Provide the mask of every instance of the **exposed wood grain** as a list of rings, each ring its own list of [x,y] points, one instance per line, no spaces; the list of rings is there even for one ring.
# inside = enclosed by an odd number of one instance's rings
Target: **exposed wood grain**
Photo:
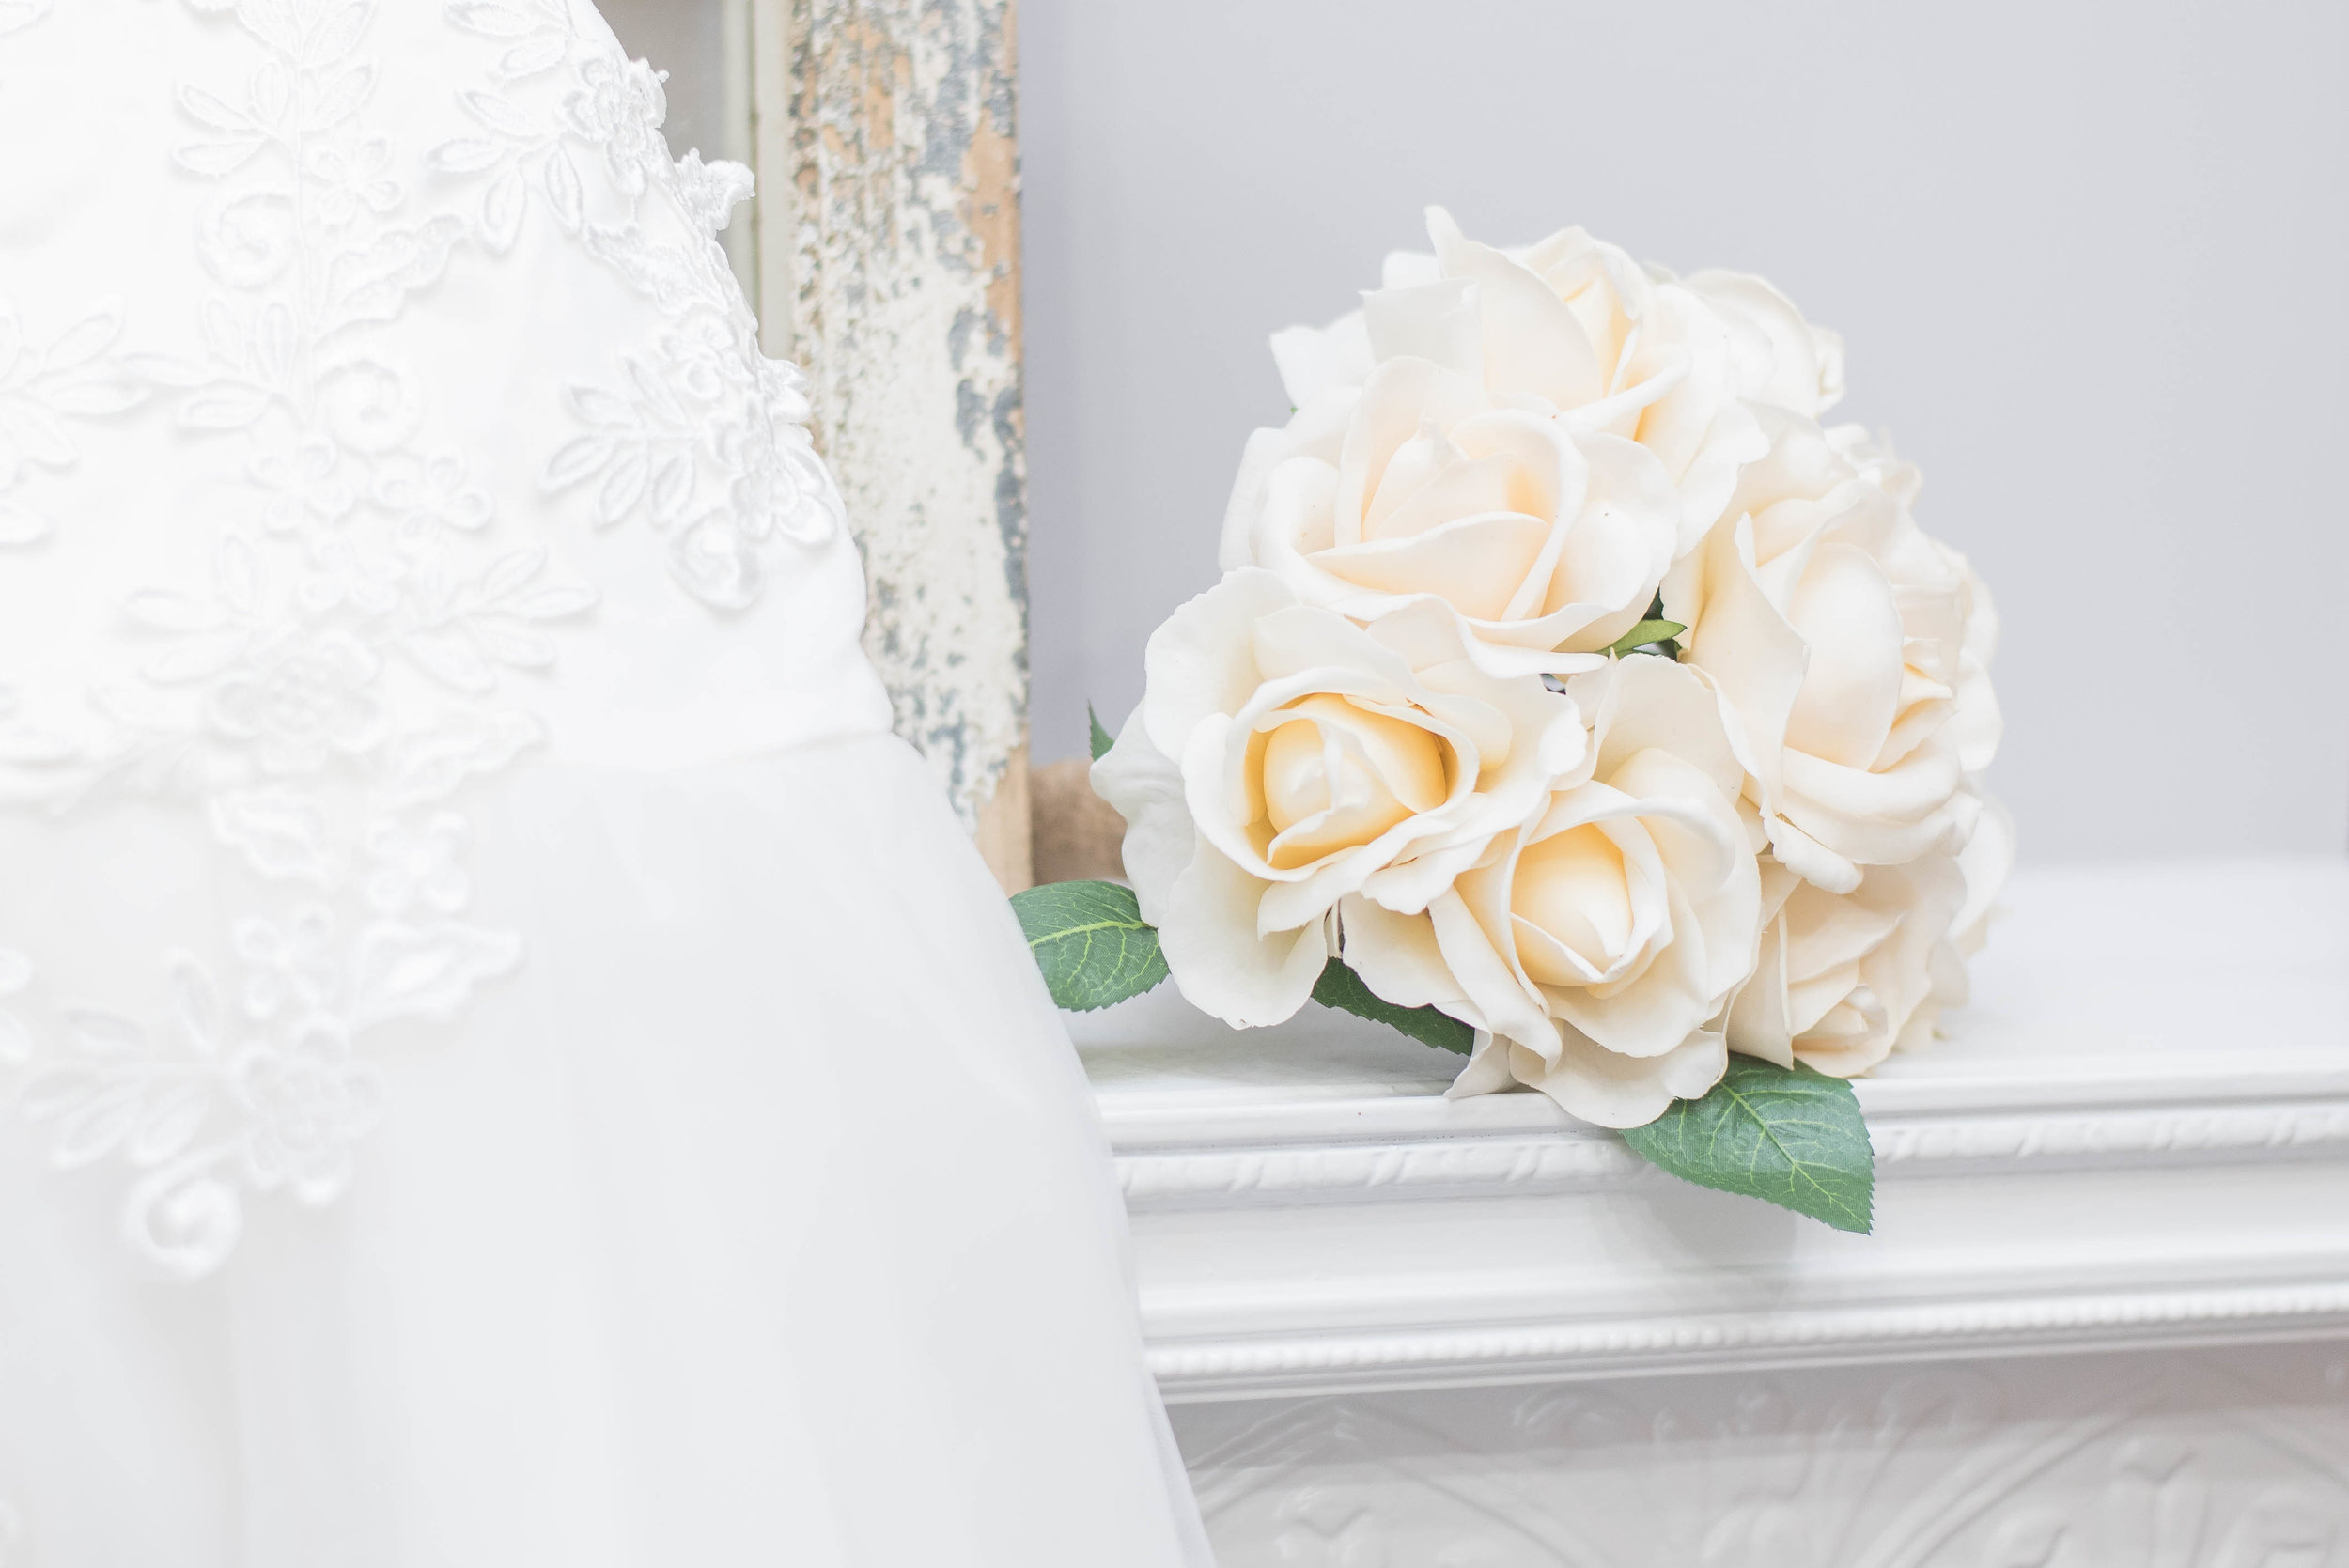
[[[1027,701],[1024,451],[1020,377],[1018,173],[1013,16],[1009,0],[758,0],[754,42],[762,202],[758,250],[768,350],[798,361],[811,380],[817,441],[837,472],[865,561],[871,601],[865,645],[892,693],[896,728],[928,758],[1007,887],[1028,881],[1024,748]]]

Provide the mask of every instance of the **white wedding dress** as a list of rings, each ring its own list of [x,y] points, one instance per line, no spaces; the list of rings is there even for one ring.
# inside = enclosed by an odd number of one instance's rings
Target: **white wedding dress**
[[[861,571],[791,368],[766,362],[712,234],[747,186],[744,170],[666,156],[658,84],[579,0],[0,0],[0,1563],[8,1568],[1166,1567],[1205,1561],[1196,1518],[1142,1359],[1114,1186],[1078,1070],[1002,900],[910,751],[859,648]]]

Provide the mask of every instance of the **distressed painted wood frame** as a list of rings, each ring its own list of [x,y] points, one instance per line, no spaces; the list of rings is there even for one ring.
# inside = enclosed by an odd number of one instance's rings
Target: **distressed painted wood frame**
[[[871,604],[864,645],[891,692],[896,729],[926,756],[999,878],[1010,890],[1028,885],[1026,542],[1014,10],[1010,0],[753,0],[751,51],[759,204],[754,236],[765,349],[800,364],[811,380],[815,439],[836,471],[865,563]]]

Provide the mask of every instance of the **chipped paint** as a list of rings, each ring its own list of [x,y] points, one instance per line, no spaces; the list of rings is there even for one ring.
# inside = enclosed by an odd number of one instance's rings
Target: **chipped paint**
[[[797,359],[811,380],[817,440],[837,472],[866,565],[871,599],[865,644],[891,692],[898,730],[928,757],[967,823],[975,825],[1024,742],[1027,693],[1025,473],[1021,396],[1014,26],[1009,0],[762,0],[759,25],[761,185],[793,194],[760,210],[763,308],[770,349]]]

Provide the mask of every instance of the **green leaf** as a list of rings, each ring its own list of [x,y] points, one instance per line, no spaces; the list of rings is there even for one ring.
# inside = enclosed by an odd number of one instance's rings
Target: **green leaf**
[[[1863,1234],[1871,1232],[1874,1157],[1866,1124],[1850,1083],[1798,1063],[1792,1070],[1743,1054],[1731,1054],[1725,1078],[1701,1099],[1678,1101],[1657,1121],[1624,1134],[1633,1150],[1672,1173],[1696,1184],[1759,1198],[1813,1218],[1840,1230]]]
[[[1351,969],[1334,957],[1327,964],[1312,993],[1314,1001],[1392,1027],[1423,1043],[1465,1055],[1472,1050],[1475,1029],[1432,1007],[1403,1008],[1377,997]]]
[[[1108,881],[1083,880],[1045,884],[1013,895],[1011,901],[1054,1003],[1068,1010],[1095,1010],[1152,989],[1169,975],[1155,928],[1142,919],[1134,891]]]
[[[1090,730],[1090,748],[1092,760],[1097,761],[1111,749],[1114,742],[1112,737],[1100,722],[1091,705],[1088,703],[1088,719]]]
[[[1687,629],[1684,625],[1666,619],[1644,619],[1609,646],[1604,652],[1620,658],[1650,644],[1669,643]]]

